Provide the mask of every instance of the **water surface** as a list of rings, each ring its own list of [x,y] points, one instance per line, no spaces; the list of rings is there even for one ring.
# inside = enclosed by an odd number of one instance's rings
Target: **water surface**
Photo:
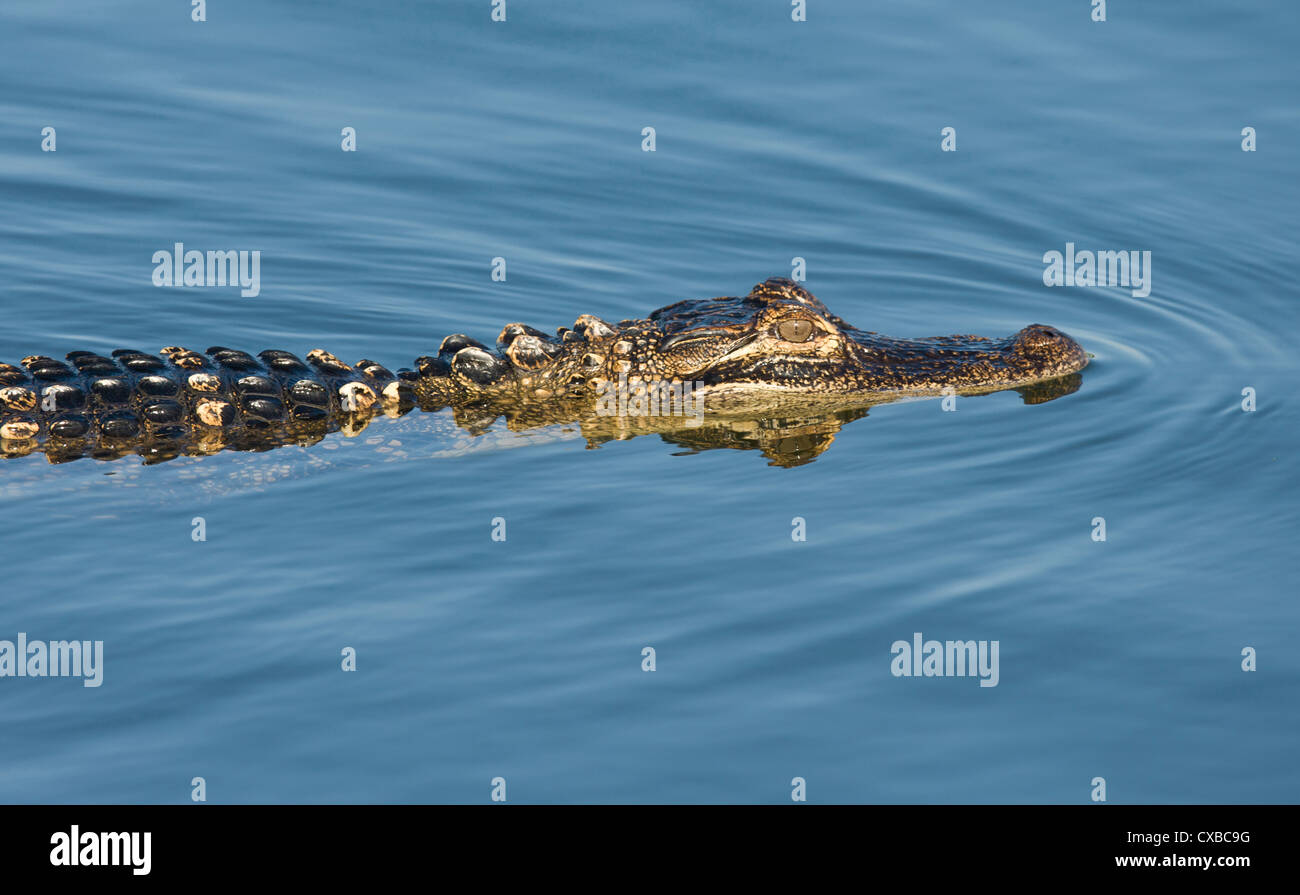
[[[651,435],[592,448],[573,426],[470,435],[444,414],[414,414],[309,447],[142,464],[22,458],[0,462],[0,637],[104,640],[104,684],[0,677],[0,801],[185,802],[198,775],[213,802],[487,801],[492,777],[506,777],[510,801],[788,801],[792,777],[805,777],[812,802],[1086,802],[1099,775],[1112,802],[1296,802],[1296,765],[1296,405],[1296,8],[1287,3],[1111,5],[1109,22],[1091,23],[1087,4],[814,3],[801,24],[780,3],[510,4],[507,23],[491,23],[489,4],[222,2],[196,24],[183,6],[77,1],[7,8],[0,52],[0,268],[5,282],[0,357],[167,346],[312,349],[402,366],[459,330],[488,341],[511,320],[551,329],[588,312],[616,321],[680,299],[739,293],[805,259],[808,287],[852,324],[893,335],[1008,334],[1033,321],[1063,328],[1095,355],[1077,393],[1029,407],[1015,394],[885,405],[844,426],[815,461],[784,469],[758,451],[693,451]],[[174,244],[262,251],[262,291],[153,288],[151,254]],[[1000,683],[892,677],[890,645],[913,636],[1000,642]],[[1066,246],[1152,252],[1153,290],[1044,287],[1042,255]],[[57,128],[57,152],[39,151],[43,127]],[[941,128],[956,128],[957,152],[940,152]],[[341,128],[356,128],[357,152],[340,151]],[[358,671],[340,671],[342,648],[356,648]],[[1245,126],[1257,129],[1258,152],[1240,151]],[[1243,648],[1257,650],[1259,671],[1241,671]],[[506,258],[507,281],[491,280],[492,258]],[[642,648],[656,649],[657,671],[642,672]],[[656,152],[642,152],[642,128],[655,127]]]

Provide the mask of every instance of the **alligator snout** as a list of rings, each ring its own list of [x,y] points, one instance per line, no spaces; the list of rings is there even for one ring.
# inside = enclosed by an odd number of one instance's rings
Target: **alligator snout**
[[[1087,365],[1087,355],[1079,344],[1067,334],[1051,326],[1040,324],[1031,324],[1018,332],[1012,339],[1012,348],[1015,353],[1030,361],[1045,374],[1058,371],[1063,374],[1077,371]]]
[[[1059,344],[1064,340],[1072,341],[1068,336],[1053,327],[1041,324],[1031,324],[1017,333],[1016,340],[1030,350],[1049,348]]]

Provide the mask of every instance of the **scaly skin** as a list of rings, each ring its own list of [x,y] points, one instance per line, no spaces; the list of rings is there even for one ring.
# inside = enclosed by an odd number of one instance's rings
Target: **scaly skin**
[[[41,448],[53,462],[89,455],[104,460],[137,453],[154,462],[179,455],[210,453],[227,448],[250,450],[318,440],[328,432],[363,422],[380,409],[395,411],[412,407],[412,383],[365,359],[351,368],[323,350],[310,352],[306,362],[284,351],[263,351],[258,357],[215,346],[205,354],[174,347],[163,349],[160,357],[128,349],[116,350],[110,358],[85,352],[70,352],[67,363],[43,356],[26,357],[20,367],[0,363],[0,447],[8,457]]]
[[[1032,403],[1078,387],[1048,382],[1075,374],[1087,365],[1087,355],[1075,341],[1053,328],[1034,324],[1000,341],[970,335],[898,340],[853,328],[796,283],[775,277],[755,287],[748,296],[683,301],[615,326],[586,314],[553,337],[520,323],[508,324],[500,333],[496,351],[462,334],[447,337],[434,357],[417,358],[414,370],[391,371],[366,359],[350,367],[319,348],[302,360],[284,351],[264,351],[256,357],[216,346],[204,353],[166,347],[158,357],[127,349],[108,357],[75,351],[63,362],[44,356],[25,357],[19,367],[0,363],[0,452],[10,456],[42,451],[54,462],[88,455],[107,460],[136,452],[150,462],[226,449],[257,450],[292,443],[310,443],[335,430],[356,431],[379,412],[395,417],[412,409],[456,408],[457,422],[471,429],[504,413],[514,428],[580,420],[595,439],[682,429],[681,421],[602,419],[594,412],[599,395],[612,384],[690,383],[720,418],[808,418],[812,407],[864,407],[904,397],[944,393],[977,394],[1016,387]],[[728,423],[713,440],[749,442],[748,428]],[[702,431],[684,443],[708,440]]]

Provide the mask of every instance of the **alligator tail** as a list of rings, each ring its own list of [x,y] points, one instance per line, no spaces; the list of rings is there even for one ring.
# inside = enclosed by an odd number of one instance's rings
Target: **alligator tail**
[[[310,443],[335,430],[361,427],[378,412],[397,415],[414,407],[414,384],[420,374],[403,369],[396,374],[367,359],[350,366],[322,349],[310,352],[305,361],[285,351],[267,350],[256,356],[215,345],[203,353],[177,347],[163,348],[159,356],[129,349],[113,350],[111,358],[87,352],[70,352],[65,362],[46,356],[29,356],[16,365],[0,364],[0,453],[14,457],[42,448],[53,463],[89,455],[108,460],[138,452],[150,463],[184,454],[208,454],[224,449],[258,450],[290,443]]]

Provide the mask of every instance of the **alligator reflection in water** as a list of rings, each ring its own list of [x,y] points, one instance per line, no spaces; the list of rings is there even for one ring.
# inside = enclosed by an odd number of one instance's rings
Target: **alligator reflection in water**
[[[828,408],[819,413],[810,413],[806,407],[766,413],[761,416],[719,414],[707,415],[700,426],[688,426],[679,418],[627,418],[621,428],[611,426],[608,418],[597,418],[583,423],[583,435],[593,447],[610,440],[657,433],[665,442],[687,448],[689,454],[719,448],[762,451],[772,466],[793,467],[810,463],[827,450],[842,427],[868,415],[870,407],[883,402],[868,405]],[[1082,373],[1073,374],[1016,389],[1025,404],[1041,404],[1078,391],[1082,382]]]
[[[646,435],[659,435],[664,442],[689,449],[683,453],[696,453],[711,449],[760,450],[773,466],[792,467],[812,462],[829,448],[842,426],[867,416],[871,406],[891,402],[879,399],[869,403],[847,404],[843,402],[811,405],[806,397],[800,402],[774,406],[760,414],[736,412],[706,413],[701,422],[678,416],[590,416],[590,408],[577,404],[560,411],[555,404],[526,407],[493,405],[455,408],[453,418],[459,427],[475,435],[485,434],[501,420],[510,431],[520,432],[561,423],[578,423],[589,447]],[[1076,373],[1016,389],[1025,404],[1040,404],[1078,391],[1082,382],[1082,373]]]

